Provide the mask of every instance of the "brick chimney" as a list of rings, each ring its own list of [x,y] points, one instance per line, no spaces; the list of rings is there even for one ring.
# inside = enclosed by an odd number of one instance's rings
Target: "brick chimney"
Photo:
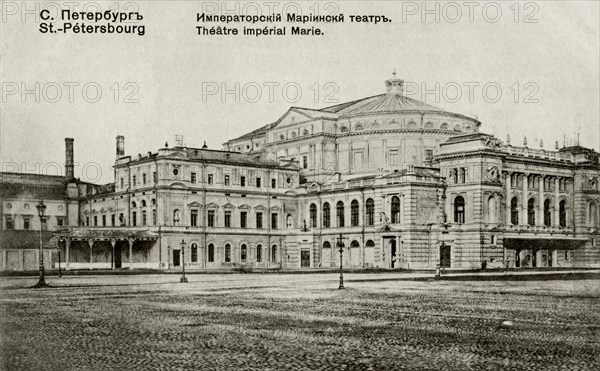
[[[65,168],[65,177],[67,181],[72,181],[74,178],[74,138],[65,138],[65,153],[66,157]]]

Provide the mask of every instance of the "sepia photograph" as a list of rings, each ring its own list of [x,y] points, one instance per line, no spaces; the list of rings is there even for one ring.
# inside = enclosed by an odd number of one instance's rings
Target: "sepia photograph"
[[[147,0],[69,1],[0,0],[0,370],[591,370],[600,370],[600,4],[597,0],[477,1],[340,0],[252,1]]]

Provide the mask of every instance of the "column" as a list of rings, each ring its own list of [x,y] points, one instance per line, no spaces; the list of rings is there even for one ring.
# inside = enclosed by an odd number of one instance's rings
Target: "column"
[[[505,214],[506,220],[506,225],[509,226],[512,224],[511,221],[511,202],[512,198],[511,191],[511,184],[512,174],[511,172],[507,172],[505,178],[505,200],[506,216]]]
[[[111,263],[111,269],[114,270],[115,268],[115,246],[117,241],[116,239],[112,239],[110,240],[112,248]]]
[[[66,270],[70,270],[69,255],[69,250],[71,242],[71,239],[69,238],[68,237],[65,241],[65,256]]]
[[[90,252],[89,267],[90,271],[92,269],[93,257],[93,252],[92,248],[94,243],[94,240],[89,238],[88,243],[90,247]]]
[[[395,258],[396,256],[396,262],[398,266],[401,261],[402,261],[402,254],[403,252],[401,250],[402,247],[400,241],[400,236],[398,235],[395,237],[396,241],[396,253]]]
[[[542,226],[544,225],[544,183],[545,177],[543,176],[539,176],[538,179],[539,180],[538,185],[538,214],[536,218],[537,222],[536,224]]]
[[[560,223],[559,218],[559,209],[560,211],[559,203],[560,193],[559,189],[559,185],[561,178],[559,177],[555,177],[554,180],[554,205],[553,222],[553,226],[559,226]]]
[[[385,263],[384,243],[385,241],[383,236],[381,237],[380,238],[380,262],[381,262],[383,266],[384,261]]]
[[[128,269],[132,269],[133,260],[132,259],[132,247],[135,240],[134,238],[130,238],[128,239],[129,251],[129,265]]]
[[[528,223],[528,216],[527,212],[528,200],[528,181],[529,175],[530,174],[526,173],[522,175],[523,182],[522,187],[522,195],[523,193],[522,200],[522,216],[520,220],[519,224],[523,225],[527,225]]]

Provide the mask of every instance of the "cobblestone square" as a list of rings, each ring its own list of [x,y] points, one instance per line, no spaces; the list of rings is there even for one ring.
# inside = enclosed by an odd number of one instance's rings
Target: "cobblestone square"
[[[27,288],[37,282],[34,277],[0,277],[1,303],[1,369],[6,370],[328,370],[532,370],[600,370],[600,284],[599,279],[514,281],[501,280],[419,281],[391,274],[347,274],[345,290],[337,290],[337,274],[256,274],[190,275],[188,284],[180,284],[178,275],[82,276],[48,277],[53,289],[32,290]]]

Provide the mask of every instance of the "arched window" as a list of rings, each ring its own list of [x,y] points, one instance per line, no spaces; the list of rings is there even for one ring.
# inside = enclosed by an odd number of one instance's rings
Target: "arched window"
[[[291,134],[291,138],[296,138],[297,136],[296,132],[292,132]]]
[[[342,126],[340,130],[341,133],[345,133],[349,131],[349,130],[346,126]]]
[[[213,244],[209,244],[208,247],[208,262],[214,262],[214,246]]]
[[[362,125],[361,124],[357,124],[355,127],[355,131],[359,131],[364,129]]]
[[[365,245],[367,248],[371,247],[375,247],[375,245],[374,241],[370,240],[368,240]]]
[[[286,218],[286,225],[287,229],[291,229],[293,225],[293,220],[291,214],[288,214]]]
[[[547,226],[551,226],[552,224],[552,214],[551,210],[550,201],[551,200],[547,199],[544,202],[544,225]]]
[[[408,123],[408,128],[411,129],[415,129],[417,126],[416,122],[412,121]]]
[[[323,249],[326,249],[331,248],[331,245],[329,241],[325,241],[323,244]]]
[[[146,207],[147,205],[146,201],[144,200],[142,200],[141,203],[141,207]]]
[[[317,207],[315,204],[311,204],[309,209],[310,219],[309,217],[310,223],[310,225],[312,228],[316,228],[317,226]]]
[[[271,251],[271,260],[273,263],[277,262],[277,245],[273,245]]]
[[[597,219],[598,221],[597,210],[597,206],[595,202],[591,201],[589,204],[589,209],[588,218],[589,226],[594,227],[598,224]]]
[[[519,214],[518,203],[518,199],[517,197],[513,197],[511,201],[511,222],[514,226],[519,224]]]
[[[456,223],[463,224],[465,221],[465,202],[463,197],[461,196],[457,196],[454,201],[454,222]]]
[[[351,243],[350,247],[353,248],[359,248],[360,246],[359,242],[355,240],[354,239]]]
[[[224,256],[225,262],[231,262],[231,246],[228,244],[226,244],[225,247],[225,252]]]
[[[156,199],[152,198],[154,199],[151,199],[151,203],[152,205],[156,205]]]
[[[359,225],[359,204],[357,200],[353,200],[351,203],[351,226],[355,227]]]
[[[134,200],[132,203],[132,208],[136,208],[137,206],[136,202]]]
[[[368,198],[366,202],[366,224],[369,226],[373,226],[374,224],[375,207],[373,199]]]
[[[562,227],[566,227],[567,222],[566,213],[566,202],[565,200],[561,200],[559,204],[559,225]]]
[[[196,243],[193,243],[191,246],[191,261],[192,263],[196,263],[198,260],[198,247]]]
[[[279,139],[281,140],[285,140],[285,136],[282,134],[280,134]]]
[[[534,226],[535,224],[535,200],[532,198],[528,200],[528,223],[530,226]]]
[[[241,251],[240,255],[241,259],[242,262],[246,262],[247,258],[247,246],[244,244],[242,244],[241,247]]]
[[[431,122],[427,122],[426,124],[425,122],[424,128],[427,129],[432,129],[434,128],[434,124]]]
[[[488,198],[487,219],[489,223],[496,223],[497,221],[497,207],[496,199],[493,195]]]
[[[178,224],[179,226],[180,216],[179,209],[175,209],[173,212],[173,225],[177,226]]]
[[[336,205],[336,218],[337,224],[336,222],[337,227],[344,227],[345,223],[344,214],[344,204],[342,201],[338,201]]]
[[[256,250],[256,261],[258,262],[262,262],[262,245],[257,245]]]
[[[330,207],[329,203],[325,203],[323,206],[323,227],[326,228],[330,228],[331,222]]]
[[[400,198],[397,196],[393,196],[391,202],[391,222],[394,223],[400,223]]]
[[[448,130],[448,125],[447,123],[443,123],[440,127],[441,130]]]
[[[303,134],[304,136],[309,135],[309,130],[305,128],[303,131]]]

